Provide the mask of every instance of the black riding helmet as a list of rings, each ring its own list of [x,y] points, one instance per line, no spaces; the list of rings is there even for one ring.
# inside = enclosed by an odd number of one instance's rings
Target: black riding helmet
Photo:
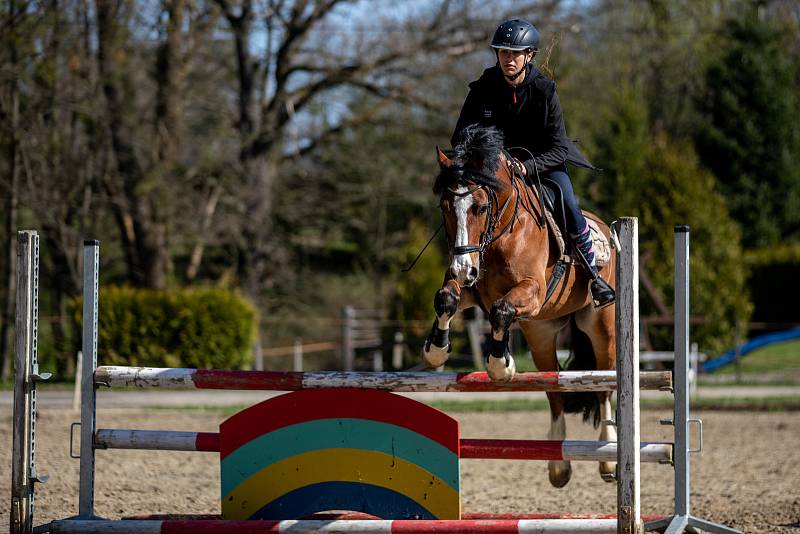
[[[518,51],[524,50],[527,51],[537,50],[539,44],[540,36],[538,30],[528,21],[521,19],[513,19],[504,22],[499,26],[495,32],[490,46],[494,49],[508,49]]]

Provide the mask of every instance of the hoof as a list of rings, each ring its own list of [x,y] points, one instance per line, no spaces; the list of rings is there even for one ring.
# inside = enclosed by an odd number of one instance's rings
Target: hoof
[[[498,358],[492,356],[488,356],[486,366],[489,377],[495,382],[509,382],[514,376],[516,371],[513,357],[509,354],[504,357]]]
[[[599,462],[599,472],[603,481],[611,483],[616,481],[616,462]]]
[[[431,344],[427,347],[423,348],[423,357],[425,361],[430,368],[437,368],[443,365],[448,360],[449,354],[449,346],[445,347],[438,347],[435,345]]]
[[[569,461],[550,461],[548,464],[549,478],[550,482],[553,487],[560,488],[564,487],[569,481],[571,477],[571,465]]]

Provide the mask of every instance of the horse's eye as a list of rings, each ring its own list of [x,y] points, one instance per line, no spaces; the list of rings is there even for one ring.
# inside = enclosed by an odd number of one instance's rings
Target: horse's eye
[[[478,212],[479,214],[483,214],[487,212],[488,208],[488,206],[484,204],[485,205],[480,205],[478,208]]]

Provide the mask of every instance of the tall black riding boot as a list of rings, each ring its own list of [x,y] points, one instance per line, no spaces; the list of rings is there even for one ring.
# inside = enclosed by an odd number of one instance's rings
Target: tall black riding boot
[[[614,302],[616,297],[615,290],[598,274],[596,267],[592,266],[592,273],[593,280],[590,286],[590,290],[594,301],[595,307],[602,308]]]

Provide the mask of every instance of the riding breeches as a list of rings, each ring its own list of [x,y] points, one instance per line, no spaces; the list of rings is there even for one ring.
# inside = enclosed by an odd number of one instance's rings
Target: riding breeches
[[[577,236],[583,233],[587,226],[587,222],[582,212],[574,193],[570,177],[567,172],[566,167],[562,166],[543,174],[543,177],[548,178],[558,184],[562,190],[567,228],[567,231],[573,236]]]

